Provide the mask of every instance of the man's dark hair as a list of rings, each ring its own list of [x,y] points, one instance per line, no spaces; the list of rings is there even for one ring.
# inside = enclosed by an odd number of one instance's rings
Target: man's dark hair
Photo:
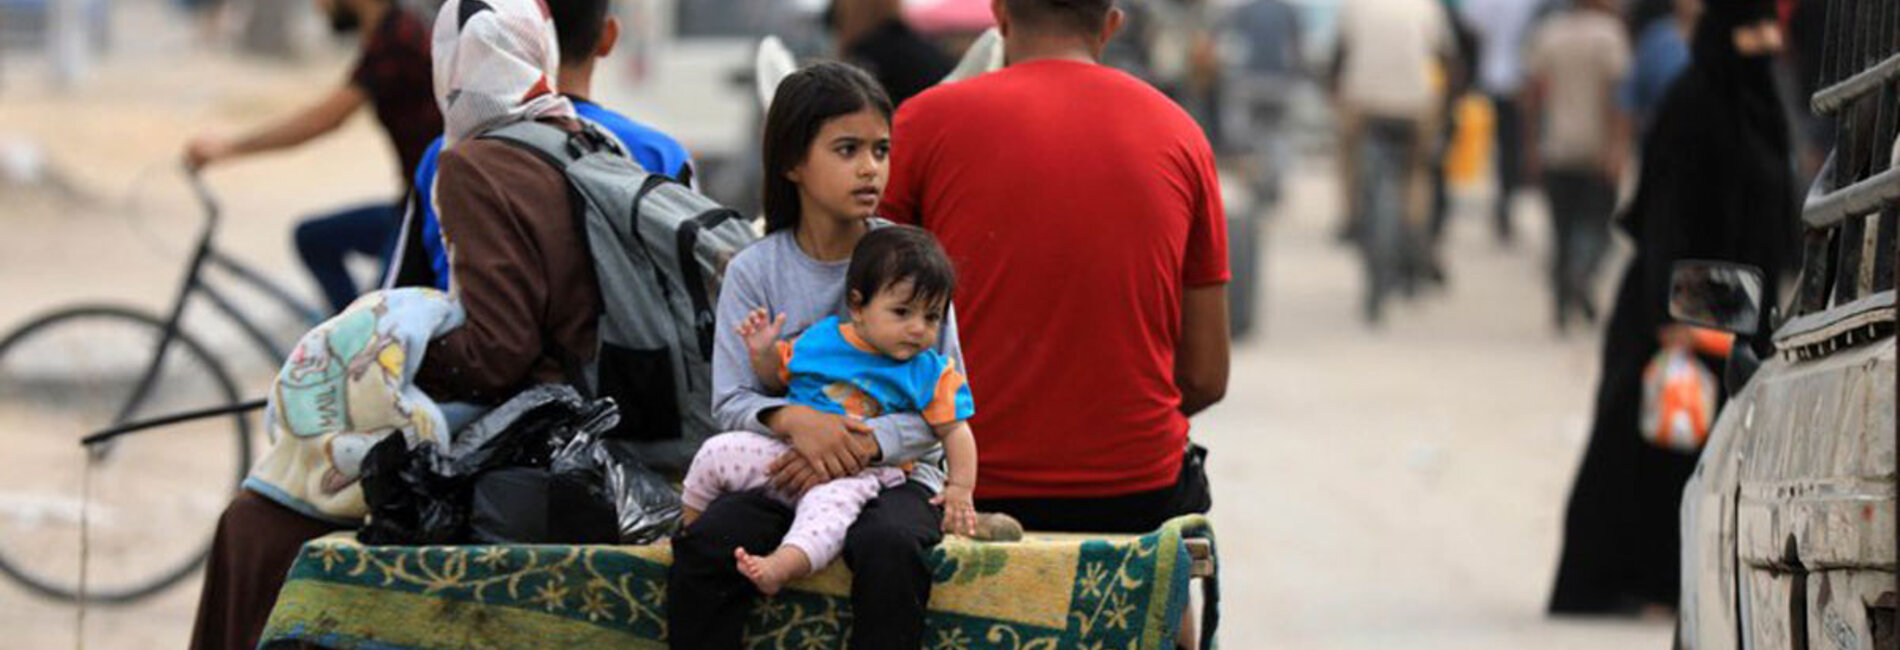
[[[879,112],[888,123],[893,113],[892,102],[882,87],[863,70],[845,63],[827,61],[813,64],[788,76],[778,86],[766,117],[762,141],[763,185],[763,205],[768,233],[796,227],[802,218],[798,187],[786,175],[805,160],[811,145],[825,123],[835,118],[870,108]]]
[[[1113,5],[1113,0],[1006,0],[1006,10],[1012,19],[1034,29],[1049,29],[1088,34],[1099,33],[1105,26],[1109,12]]]
[[[556,32],[561,61],[564,65],[582,62],[591,57],[601,36],[610,5],[610,0],[546,0]]]
[[[846,274],[847,300],[854,309],[867,305],[878,292],[907,280],[911,282],[909,301],[922,301],[933,306],[947,306],[953,297],[956,283],[955,270],[946,252],[930,233],[914,226],[894,225],[874,229],[862,237],[854,249]]]

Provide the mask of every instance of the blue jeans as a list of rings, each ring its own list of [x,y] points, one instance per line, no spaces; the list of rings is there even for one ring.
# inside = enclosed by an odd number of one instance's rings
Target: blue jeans
[[[296,227],[294,238],[299,255],[320,286],[333,313],[342,311],[359,294],[360,286],[350,276],[344,262],[350,253],[375,256],[386,270],[400,226],[401,213],[394,204],[379,202],[305,220]]]

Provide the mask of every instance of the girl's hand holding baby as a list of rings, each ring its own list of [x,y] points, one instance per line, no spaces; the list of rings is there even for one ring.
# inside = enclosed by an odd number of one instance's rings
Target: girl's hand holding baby
[[[977,532],[977,516],[973,503],[973,491],[971,487],[947,482],[939,495],[932,499],[931,504],[944,507],[943,532],[963,535],[967,537],[975,537]]]

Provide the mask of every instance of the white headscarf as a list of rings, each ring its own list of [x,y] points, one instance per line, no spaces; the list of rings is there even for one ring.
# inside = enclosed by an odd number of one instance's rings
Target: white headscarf
[[[444,147],[451,147],[486,130],[517,121],[550,117],[575,117],[572,103],[556,91],[556,72],[560,64],[555,29],[545,0],[449,0],[439,11],[432,37],[434,93],[444,119]]]

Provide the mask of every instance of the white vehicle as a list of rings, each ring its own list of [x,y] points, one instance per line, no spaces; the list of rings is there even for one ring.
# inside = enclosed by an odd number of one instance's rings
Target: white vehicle
[[[1828,32],[1835,73],[1811,103],[1818,114],[1836,117],[1841,137],[1804,207],[1805,235],[1801,279],[1787,317],[1774,332],[1752,332],[1763,280],[1758,273],[1729,265],[1689,263],[1677,266],[1670,310],[1681,321],[1735,332],[1741,338],[1771,336],[1773,353],[1755,370],[1739,344],[1727,378],[1734,397],[1723,409],[1682,500],[1682,589],[1678,645],[1698,650],[1757,648],[1900,649],[1900,630],[1896,630],[1897,537],[1895,278],[1900,169],[1891,162],[1900,119],[1895,114],[1900,66],[1893,20],[1856,20]],[[1891,11],[1886,1],[1845,0],[1830,3],[1830,10],[1849,16]]]

